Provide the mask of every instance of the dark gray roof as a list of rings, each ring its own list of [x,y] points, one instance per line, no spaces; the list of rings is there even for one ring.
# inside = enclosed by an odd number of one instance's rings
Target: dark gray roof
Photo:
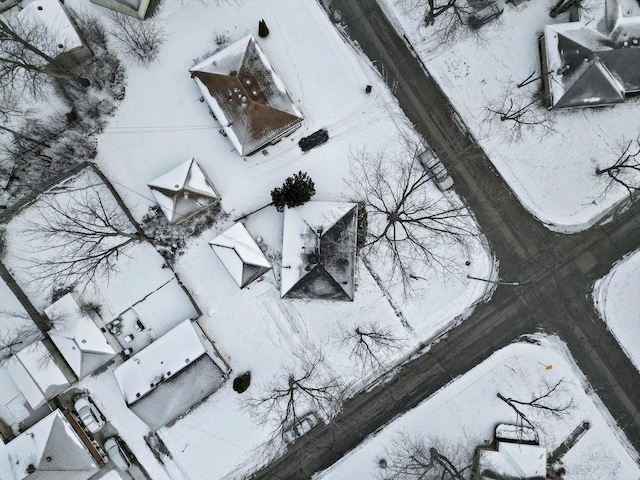
[[[601,31],[591,26],[571,24],[561,24],[552,26],[544,33],[547,37],[551,34],[557,35],[557,42],[547,38],[547,45],[552,48],[557,48],[557,52],[547,52],[548,57],[559,54],[561,69],[550,72],[554,80],[562,83],[563,89],[562,95],[551,100],[553,107],[557,108],[615,104],[623,102],[626,94],[640,92],[640,17],[637,22],[628,17],[624,21],[614,22],[615,27],[610,31]],[[548,58],[549,65],[554,63]]]
[[[313,254],[302,254],[302,271],[304,272],[293,286],[285,292],[283,296],[289,298],[313,298],[324,299],[353,300],[354,292],[354,273],[356,253],[357,233],[357,207],[355,204],[350,210],[324,231],[319,232],[312,226],[307,223],[307,230],[304,235],[308,244],[318,245]],[[288,231],[283,235],[290,235]]]
[[[157,385],[152,391],[128,407],[154,431],[166,425],[219,389],[226,380],[226,376],[208,355],[205,354],[174,376]]]

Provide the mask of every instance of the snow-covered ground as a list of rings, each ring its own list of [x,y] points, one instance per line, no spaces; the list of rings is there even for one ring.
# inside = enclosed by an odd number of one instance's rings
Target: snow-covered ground
[[[599,312],[610,330],[635,366],[640,372],[640,300],[637,295],[640,290],[640,252],[637,251],[628,255],[618,262],[606,276],[596,282],[593,294],[594,301]]]
[[[611,165],[620,155],[620,145],[636,137],[640,129],[639,100],[630,96],[623,104],[612,107],[568,110],[547,113],[554,123],[554,131],[546,132],[543,139],[536,133],[525,130],[521,140],[506,140],[507,122],[486,119],[486,108],[491,103],[501,101],[510,87],[516,96],[519,92],[515,86],[534,72],[537,77],[540,71],[538,39],[545,24],[568,22],[566,14],[553,19],[547,15],[554,1],[527,1],[516,7],[507,3],[502,16],[482,27],[479,39],[472,35],[467,35],[452,43],[443,44],[429,37],[431,31],[423,25],[424,7],[416,7],[407,12],[402,6],[417,3],[405,0],[383,0],[382,4],[399,32],[407,36],[430,72],[445,92],[489,157],[524,206],[550,229],[567,233],[583,230],[594,224],[628,195],[623,188],[616,186],[605,193],[606,180],[594,174],[595,168]],[[594,25],[603,18],[604,0],[590,0],[585,3],[584,20]],[[540,87],[540,80],[522,89],[529,96]]]
[[[562,415],[555,416],[525,409],[525,413],[536,426],[541,445],[546,447],[549,455],[584,420],[591,426],[561,460],[561,464],[566,470],[565,480],[635,479],[639,477],[638,455],[630,445],[598,397],[594,394],[563,343],[557,337],[535,336],[538,344],[517,343],[501,349],[481,364],[439,391],[430,398],[392,422],[329,469],[319,474],[314,478],[326,480],[353,478],[372,478],[379,470],[379,461],[386,458],[389,462],[388,450],[398,435],[405,433],[411,436],[425,436],[427,442],[439,441],[450,448],[459,446],[470,455],[475,447],[492,441],[495,427],[498,423],[516,424],[515,412],[497,397],[497,393],[520,400],[529,401],[533,394],[547,391],[547,385],[553,385],[562,378],[560,395],[550,404],[556,406],[572,404]],[[461,466],[466,465],[472,461],[469,455]]]
[[[314,180],[317,192],[314,200],[344,201],[352,198],[347,183],[351,152],[366,149],[372,153],[384,148],[393,156],[400,136],[413,135],[396,102],[372,66],[343,40],[315,1],[281,1],[253,0],[249,2],[163,2],[157,15],[167,37],[157,60],[146,67],[127,61],[127,94],[99,140],[97,162],[138,220],[154,202],[146,184],[192,156],[200,163],[222,197],[222,207],[234,220],[271,202],[270,191],[292,173],[306,170]],[[397,285],[388,285],[383,265],[373,262],[373,275],[362,262],[357,262],[355,302],[281,300],[279,284],[283,215],[270,206],[248,216],[244,221],[253,237],[262,236],[275,270],[241,291],[207,243],[231,224],[222,221],[189,242],[174,268],[204,313],[199,322],[237,374],[252,371],[252,385],[246,394],[254,394],[285,368],[296,368],[315,352],[323,353],[322,369],[334,376],[353,393],[380,372],[358,366],[350,356],[351,347],[340,342],[344,332],[373,322],[402,341],[399,348],[387,354],[385,367],[401,361],[419,345],[464,319],[475,303],[490,293],[491,284],[466,277],[495,278],[496,266],[481,237],[471,241],[468,249],[460,249],[451,275],[432,268],[421,268],[414,295],[406,298]],[[126,406],[110,369],[84,379],[74,387],[86,389],[153,478],[220,478],[244,474],[267,459],[255,455],[253,449],[267,440],[272,427],[254,418],[231,387],[231,381],[181,419],[157,432],[174,457],[160,464],[142,438],[149,430]],[[301,128],[263,153],[244,158],[238,155],[199,99],[200,93],[188,70],[196,60],[216,48],[215,33],[227,34],[231,42],[257,31],[258,20],[264,18],[272,34],[259,42],[305,118]],[[20,240],[19,228],[29,210],[8,224],[7,253],[3,259],[40,310],[48,305],[51,292],[31,283],[23,268],[31,247]],[[303,154],[297,146],[298,139],[324,126],[330,134],[329,143]],[[106,17],[106,11],[84,0],[67,0],[66,5]],[[122,268],[143,279],[148,268],[137,264],[136,259],[122,259]],[[120,281],[114,280],[102,292],[122,291]],[[434,184],[426,187],[431,198],[442,195]],[[373,94],[365,95],[364,86],[373,84]],[[108,301],[110,314],[121,310]],[[454,192],[448,192],[449,201],[458,202]]]

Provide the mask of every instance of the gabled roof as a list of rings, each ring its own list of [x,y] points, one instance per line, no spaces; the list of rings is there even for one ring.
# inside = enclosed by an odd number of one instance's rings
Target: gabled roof
[[[547,453],[545,448],[538,445],[534,445],[517,443],[497,441],[497,451],[487,450],[480,450],[479,467],[480,479],[507,480],[516,479],[525,480],[544,480],[546,476]]]
[[[194,159],[191,159],[159,177],[148,184],[154,197],[171,223],[179,223],[219,201],[219,197],[213,186],[202,169]]]
[[[547,72],[543,72],[549,89],[551,107],[555,108],[578,107],[615,104],[623,102],[626,94],[640,92],[640,17],[622,17],[619,0],[607,0],[607,13],[600,29],[578,22],[544,26],[544,38]]]
[[[115,369],[114,375],[124,399],[130,409],[154,430],[165,425],[218,389],[226,379],[224,375],[207,353],[191,320],[185,320]]]
[[[58,0],[35,0],[28,4],[17,14],[17,18],[22,22],[27,22],[31,24],[38,24],[43,25],[52,36],[58,47],[58,54],[83,46],[83,43],[76,29],[72,23],[65,9]]]
[[[45,313],[51,320],[55,321],[55,327],[49,332],[52,340],[78,377],[82,378],[106,363],[114,357],[116,353],[92,319],[81,311],[71,294],[67,294],[45,309]]]
[[[98,468],[78,436],[59,410],[56,410],[35,425],[24,432],[0,449],[0,471],[3,480],[20,480],[24,479],[35,480],[85,480],[98,472]],[[31,474],[27,473],[28,469],[33,470]]]
[[[334,202],[309,202],[301,207],[285,208],[283,238],[281,289],[281,297],[353,300],[354,290],[354,273],[356,254],[357,232],[357,205],[352,203]]]
[[[224,232],[213,239],[209,243],[215,253],[238,285],[242,288],[254,281],[272,268],[269,262],[261,250],[243,224],[238,222]]]
[[[293,102],[280,78],[273,69],[266,55],[254,37],[250,35],[232,44],[195,66],[190,71],[214,115],[220,123],[226,134],[240,155],[248,155],[298,128],[303,118],[301,113]]]

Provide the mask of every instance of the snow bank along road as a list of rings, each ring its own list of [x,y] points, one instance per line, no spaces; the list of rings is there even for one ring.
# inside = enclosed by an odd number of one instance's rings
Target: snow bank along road
[[[326,468],[395,416],[418,404],[455,377],[464,373],[488,357],[493,352],[523,335],[540,329],[558,334],[568,345],[579,366],[636,449],[640,450],[640,376],[596,313],[590,300],[593,282],[607,273],[614,262],[640,246],[640,208],[637,204],[611,222],[571,236],[565,236],[548,231],[525,211],[492,167],[487,157],[459,123],[447,99],[387,20],[374,0],[323,0],[331,18],[346,27],[346,31],[384,75],[405,113],[436,151],[454,178],[457,191],[471,206],[500,263],[501,278],[509,282],[520,282],[520,287],[500,285],[489,303],[477,307],[472,316],[429,350],[409,363],[389,382],[359,395],[346,403],[342,412],[330,425],[319,427],[290,447],[285,455],[256,474],[253,478],[276,479],[308,479],[313,472]]]

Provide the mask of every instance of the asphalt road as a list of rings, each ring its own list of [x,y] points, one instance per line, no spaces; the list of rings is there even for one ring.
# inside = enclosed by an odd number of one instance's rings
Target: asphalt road
[[[640,246],[640,208],[635,205],[609,223],[569,236],[551,232],[524,210],[484,153],[457,122],[449,101],[385,18],[374,0],[324,0],[326,9],[378,68],[394,91],[404,112],[437,153],[455,180],[455,189],[471,207],[500,264],[500,274],[505,281],[520,282],[521,286],[499,286],[490,301],[477,307],[471,317],[449,333],[428,351],[404,366],[390,381],[357,396],[346,403],[340,415],[328,425],[318,427],[289,447],[287,453],[254,475],[255,479],[306,479],[317,471],[328,467],[393,418],[421,402],[455,377],[468,371],[500,348],[537,331],[556,333],[567,343],[573,356],[593,387],[636,449],[640,451],[640,376],[596,313],[590,296],[594,281],[607,273],[615,262]]]

